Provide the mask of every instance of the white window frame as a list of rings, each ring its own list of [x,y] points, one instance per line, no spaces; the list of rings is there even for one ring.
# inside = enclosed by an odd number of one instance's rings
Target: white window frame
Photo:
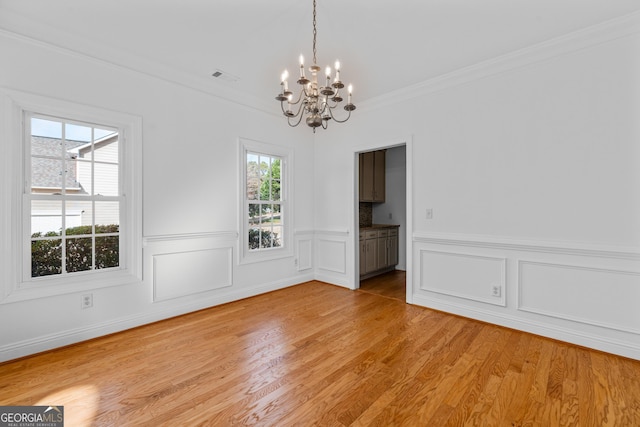
[[[0,135],[3,140],[4,153],[2,196],[0,212],[0,233],[9,237],[3,241],[1,248],[3,255],[0,264],[3,273],[0,277],[0,304],[141,282],[142,277],[142,120],[138,116],[7,89],[0,88],[0,108],[3,127]],[[24,151],[29,145],[26,140],[24,119],[30,113],[39,114],[82,122],[101,124],[119,130],[120,174],[122,193],[120,227],[120,242],[121,260],[119,268],[78,272],[72,274],[31,277],[30,220],[24,219],[31,214],[30,198],[26,194],[31,191],[26,178],[26,158],[31,154]]]
[[[88,274],[93,275],[100,274],[104,271],[93,268],[88,270],[76,272],[67,272],[64,267],[66,263],[65,254],[67,241],[74,238],[68,237],[64,231],[71,227],[67,224],[66,204],[76,202],[90,203],[109,202],[118,202],[119,208],[119,217],[126,217],[126,202],[122,194],[122,188],[124,183],[121,165],[123,160],[123,151],[118,149],[118,190],[116,195],[94,195],[94,188],[97,184],[95,166],[101,162],[95,159],[95,152],[92,152],[90,159],[84,161],[84,165],[90,165],[91,171],[89,194],[77,195],[66,191],[66,185],[70,182],[61,173],[61,193],[33,194],[33,186],[33,143],[31,123],[33,119],[39,119],[61,123],[62,139],[66,140],[66,124],[96,128],[110,128],[101,123],[94,123],[80,122],[68,118],[56,117],[39,113],[25,111],[23,119],[23,162],[24,181],[23,200],[23,250],[28,252],[33,242],[31,235],[34,230],[29,231],[29,225],[33,220],[33,204],[30,209],[27,207],[35,201],[47,201],[60,202],[61,225],[63,232],[54,238],[62,243],[62,271],[58,274],[33,277],[31,269],[33,253],[29,256],[26,252],[23,258],[23,282],[35,282],[48,280],[53,277],[61,277],[69,275]],[[95,242],[97,238],[117,235],[120,243],[121,232],[114,233],[98,234],[94,229],[82,239],[88,238],[92,240],[92,251],[95,251]],[[109,268],[116,269],[126,268],[126,246],[118,251],[119,259],[118,266]],[[122,129],[111,128],[118,132],[118,146],[123,140],[120,135]],[[92,133],[89,145],[93,145],[97,141]],[[96,211],[92,209],[92,225],[96,223],[94,217]],[[92,263],[96,262],[95,253],[92,257]],[[63,156],[61,151],[58,156]]]
[[[289,148],[248,139],[239,138],[239,187],[238,191],[239,197],[239,263],[244,264],[284,258],[293,256],[293,241],[292,237],[293,205],[290,200],[290,196],[293,192],[291,174],[293,162],[293,153]],[[247,153],[254,153],[281,158],[281,210],[283,230],[282,246],[278,247],[259,250],[249,250],[248,246],[249,220],[249,215],[246,196],[247,180]]]

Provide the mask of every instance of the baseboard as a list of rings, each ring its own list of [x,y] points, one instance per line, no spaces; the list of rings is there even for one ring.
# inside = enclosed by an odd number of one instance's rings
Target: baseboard
[[[320,281],[328,283],[334,285],[343,287],[349,289],[353,289],[351,284],[345,276],[340,277],[332,275],[320,273],[316,273],[314,279]]]
[[[92,339],[163,320],[200,310],[270,292],[288,287],[308,281],[314,280],[313,274],[307,274],[283,281],[276,281],[249,288],[234,289],[228,288],[225,293],[221,293],[184,304],[156,309],[143,314],[124,317],[93,325],[85,326],[38,337],[31,339],[0,346],[0,362],[4,362]]]
[[[413,294],[413,304],[493,324],[558,340],[622,356],[640,360],[640,344],[636,344],[611,338],[603,335],[597,335],[529,319],[523,319],[507,314],[468,306],[434,299],[421,295]]]

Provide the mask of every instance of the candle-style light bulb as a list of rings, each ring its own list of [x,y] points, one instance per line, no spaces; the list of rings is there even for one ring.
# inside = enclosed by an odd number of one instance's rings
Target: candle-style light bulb
[[[287,80],[289,75],[287,70],[285,70],[282,74],[282,82],[284,86],[284,90],[287,91],[288,89],[288,85]]]
[[[304,72],[304,58],[302,54],[301,54],[299,58],[300,66],[300,74],[301,78],[303,78],[305,77]]]
[[[349,83],[348,90],[348,104],[351,104],[352,102],[352,96],[353,86],[350,84]]]
[[[330,79],[331,69],[328,65],[325,70],[326,76],[326,86],[329,87],[330,85]]]
[[[335,64],[336,73],[335,80],[337,83],[340,79],[339,75],[340,71],[340,62],[338,61],[336,61]]]

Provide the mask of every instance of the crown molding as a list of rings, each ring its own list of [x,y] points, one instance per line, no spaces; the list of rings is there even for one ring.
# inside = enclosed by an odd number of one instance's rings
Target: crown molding
[[[43,24],[36,25],[31,21],[17,14],[7,11],[2,11],[2,20],[0,20],[0,36],[4,37],[64,55],[114,69],[143,75],[203,93],[240,106],[248,109],[280,117],[279,111],[274,111],[272,103],[219,83],[209,76],[197,76],[157,62],[118,49],[114,49],[86,39],[80,39],[65,31]]]
[[[272,103],[241,91],[214,81],[208,76],[198,76],[137,56],[125,51],[110,48],[88,40],[80,40],[69,33],[52,27],[34,23],[13,12],[4,11],[0,24],[0,35],[63,54],[90,61],[97,64],[144,75],[200,92],[240,106],[244,108],[279,117],[279,111],[274,111]],[[531,65],[561,55],[569,53],[631,35],[640,31],[640,11],[638,11],[597,24],[565,35],[432,78],[404,88],[361,101],[358,108],[364,111],[393,105],[477,80]],[[59,40],[58,44],[43,40]],[[76,46],[73,49],[65,46]]]
[[[640,11],[625,15],[579,30],[521,49],[450,72],[398,90],[359,102],[359,110],[370,110],[397,104],[477,80],[535,64],[556,57],[608,42],[640,32]]]

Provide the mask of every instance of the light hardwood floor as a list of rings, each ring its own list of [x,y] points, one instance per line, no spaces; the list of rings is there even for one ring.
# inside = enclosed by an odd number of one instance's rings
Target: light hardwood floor
[[[359,290],[361,291],[396,299],[402,301],[406,301],[406,272],[401,270],[394,270],[371,278],[360,281],[360,285]]]
[[[318,282],[309,283],[220,306],[0,365],[0,405],[64,405],[67,426],[196,426],[200,425],[343,426],[640,426],[640,362],[410,305],[398,300],[364,292],[355,292]]]

